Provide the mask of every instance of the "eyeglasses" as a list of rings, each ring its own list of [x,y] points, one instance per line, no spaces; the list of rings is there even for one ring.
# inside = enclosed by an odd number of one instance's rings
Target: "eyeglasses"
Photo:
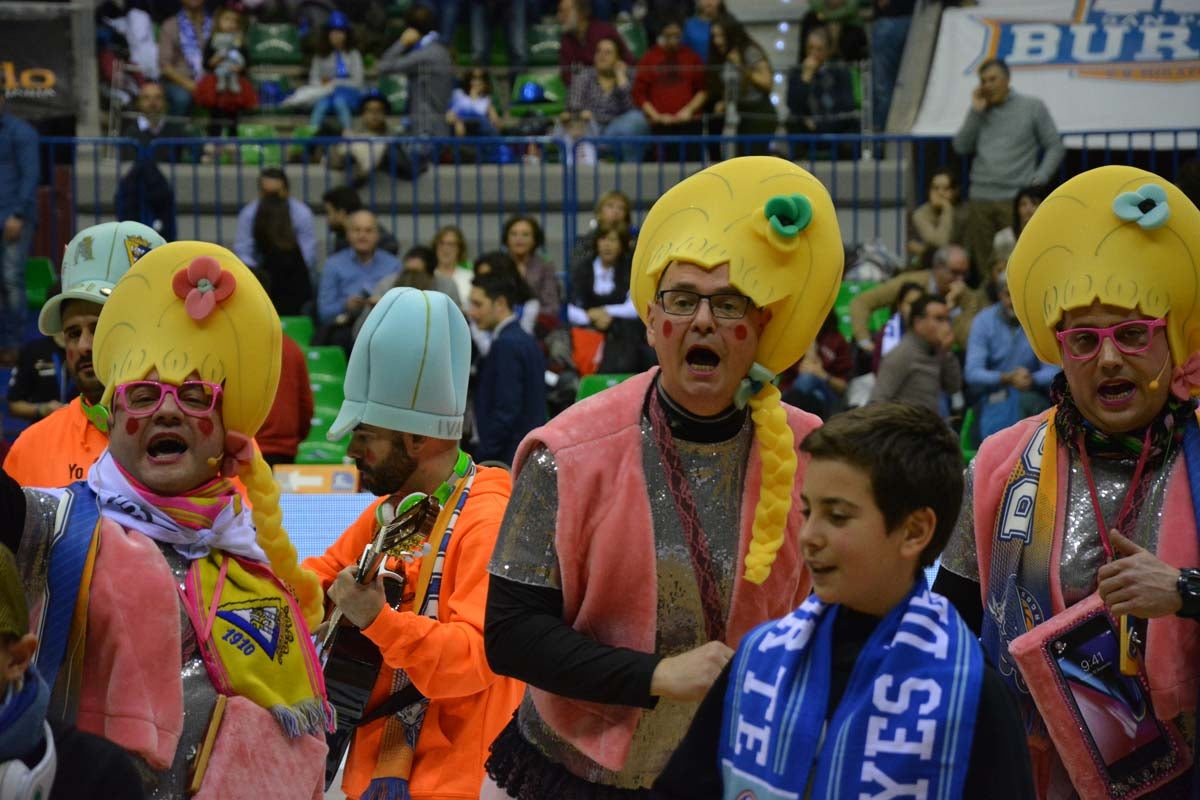
[[[220,384],[202,381],[186,381],[178,386],[157,381],[144,380],[134,381],[119,385],[116,389],[116,396],[127,413],[133,417],[144,417],[152,415],[158,411],[167,395],[172,396],[180,410],[189,416],[198,417],[206,416],[214,410],[223,390]]]
[[[688,290],[661,290],[656,297],[665,312],[672,315],[690,317],[697,313],[701,300],[707,300],[713,316],[722,319],[742,319],[751,305],[750,297],[735,293],[702,294]]]
[[[1151,320],[1133,320],[1102,328],[1080,327],[1056,332],[1056,336],[1063,347],[1064,353],[1074,360],[1081,361],[1090,360],[1098,354],[1105,339],[1111,339],[1118,350],[1127,355],[1135,355],[1145,352],[1152,343],[1154,331],[1166,326],[1164,318]]]

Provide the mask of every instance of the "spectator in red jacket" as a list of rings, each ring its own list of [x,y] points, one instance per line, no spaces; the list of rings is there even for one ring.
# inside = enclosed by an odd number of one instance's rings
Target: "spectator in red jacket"
[[[682,21],[670,18],[663,25],[656,44],[648,49],[638,65],[633,90],[634,103],[641,109],[650,125],[653,134],[674,136],[699,135],[703,130],[700,111],[707,99],[704,63],[699,54],[682,44]]]
[[[254,438],[269,465],[294,463],[299,443],[309,435],[314,408],[314,403],[304,351],[288,336],[284,335],[282,339],[282,354],[279,383],[275,399],[267,418]]]
[[[563,29],[560,44],[559,64],[564,82],[569,86],[575,69],[593,66],[593,58],[596,47],[601,39],[612,39],[617,43],[621,61],[632,66],[634,59],[628,47],[619,33],[610,23],[592,18],[591,9],[591,0],[560,0],[556,16]]]

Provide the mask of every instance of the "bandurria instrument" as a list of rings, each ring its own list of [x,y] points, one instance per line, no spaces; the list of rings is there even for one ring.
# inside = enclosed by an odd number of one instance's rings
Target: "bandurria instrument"
[[[335,608],[328,621],[326,632],[318,647],[329,701],[336,713],[336,730],[327,734],[326,789],[331,785],[357,727],[399,709],[421,696],[417,693],[410,701],[397,703],[394,697],[385,698],[372,712],[367,712],[366,705],[383,664],[379,648],[343,617],[341,610]],[[373,540],[365,548],[358,562],[355,577],[359,584],[367,586],[383,574],[390,606],[399,609],[405,580],[403,575],[387,570],[384,565],[389,557],[411,560],[428,549],[427,541],[441,512],[441,503],[433,496],[410,495],[404,498],[393,496],[379,506],[376,513],[379,528]]]

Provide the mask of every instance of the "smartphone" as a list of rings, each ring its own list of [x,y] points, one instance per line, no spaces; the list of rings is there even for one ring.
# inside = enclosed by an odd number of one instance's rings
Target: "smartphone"
[[[1171,753],[1175,745],[1163,723],[1156,717],[1143,685],[1138,676],[1126,676],[1120,673],[1119,637],[1107,615],[1096,615],[1050,642],[1059,683],[1065,687],[1079,718],[1085,722],[1085,738],[1093,754],[1093,760],[1104,769],[1109,784],[1124,782],[1150,770],[1157,760]]]

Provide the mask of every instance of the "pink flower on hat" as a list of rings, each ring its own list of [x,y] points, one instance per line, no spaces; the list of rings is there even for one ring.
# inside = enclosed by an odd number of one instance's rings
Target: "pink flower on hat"
[[[211,314],[217,304],[228,298],[236,289],[236,280],[231,273],[221,268],[219,262],[211,256],[198,256],[187,267],[179,270],[173,277],[172,286],[176,295],[183,300],[188,315],[194,320],[199,321]]]

